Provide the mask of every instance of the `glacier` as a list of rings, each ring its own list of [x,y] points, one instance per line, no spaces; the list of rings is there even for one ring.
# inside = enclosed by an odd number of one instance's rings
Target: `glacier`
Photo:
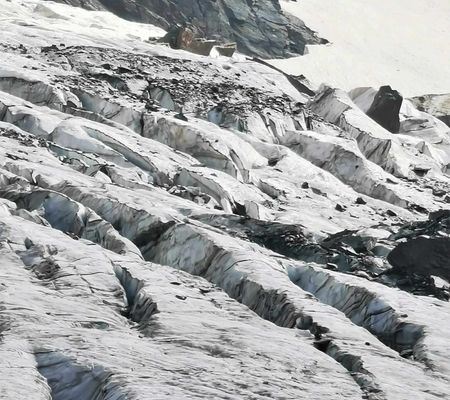
[[[388,131],[367,115],[381,84],[375,78],[371,87],[355,78],[351,87],[338,79],[319,86],[271,65],[289,61],[262,61],[239,53],[230,57],[197,55],[154,42],[166,32],[160,27],[126,20],[105,11],[90,11],[44,0],[0,0],[0,300],[0,398],[56,400],[145,399],[381,399],[450,399],[449,285],[450,197],[450,128],[446,123],[446,100],[425,95],[421,81],[410,91],[397,80],[390,83],[405,94],[398,116],[398,134]],[[319,79],[305,68],[306,79]]]

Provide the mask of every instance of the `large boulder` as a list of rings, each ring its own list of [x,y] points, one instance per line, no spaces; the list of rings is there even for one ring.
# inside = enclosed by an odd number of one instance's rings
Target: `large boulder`
[[[398,133],[400,126],[399,114],[403,99],[400,93],[389,86],[382,86],[376,94],[372,104],[366,114],[369,116],[384,128],[393,133]]]
[[[189,1],[181,0],[55,0],[59,2],[92,9],[101,4],[103,9],[108,10],[123,18],[135,21],[154,24],[166,30],[175,25],[189,23],[197,28],[202,37],[210,39],[218,39],[223,42],[236,42],[238,51],[246,54],[263,58],[280,58],[304,54],[306,44],[326,44],[326,40],[320,38],[299,19],[283,13],[278,0],[243,1],[239,0],[195,0]]]
[[[397,270],[427,276],[432,275],[437,276],[450,282],[450,237],[444,237],[436,238],[418,237],[417,238],[401,243],[388,255],[388,260],[393,267]]]

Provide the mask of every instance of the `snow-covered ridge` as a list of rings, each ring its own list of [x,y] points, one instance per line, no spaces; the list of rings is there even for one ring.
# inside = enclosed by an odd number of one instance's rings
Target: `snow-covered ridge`
[[[450,154],[449,127],[405,100],[398,116],[399,132],[394,135],[366,114],[378,90],[365,87],[348,92],[327,85],[311,95],[291,76],[245,58],[204,57],[147,43],[145,27],[140,41],[128,35],[136,25],[118,21],[125,28],[108,38],[110,16],[41,3],[0,0],[6,11],[0,15],[6,27],[0,47],[0,398],[53,400],[148,399],[307,399],[436,400],[450,397],[449,292],[447,259],[450,237]],[[79,32],[75,29],[78,19],[104,24]],[[57,22],[41,14],[41,4],[58,13]],[[65,31],[61,15],[75,15]],[[419,249],[427,258],[403,256]]]

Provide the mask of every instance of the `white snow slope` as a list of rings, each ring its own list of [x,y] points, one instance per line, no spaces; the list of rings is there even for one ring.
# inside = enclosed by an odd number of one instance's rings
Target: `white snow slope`
[[[450,1],[446,0],[304,0],[293,2],[281,0],[284,10],[301,18],[308,27],[317,31],[320,36],[328,39],[331,43],[325,46],[308,46],[308,55],[287,60],[275,60],[271,63],[291,73],[304,75],[318,86],[322,82],[348,90],[361,86],[377,87],[388,84],[394,87],[407,97],[429,93],[450,93]]]
[[[0,2],[0,24],[4,40],[11,38],[9,42],[26,45],[28,41],[34,43],[38,42],[45,43],[55,41],[59,38],[66,44],[70,45],[73,38],[76,44],[92,45],[92,39],[97,44],[114,46],[118,40],[125,41],[140,41],[164,36],[165,30],[148,24],[143,24],[126,21],[109,12],[97,11],[90,11],[61,4],[36,0],[16,1],[5,1]]]

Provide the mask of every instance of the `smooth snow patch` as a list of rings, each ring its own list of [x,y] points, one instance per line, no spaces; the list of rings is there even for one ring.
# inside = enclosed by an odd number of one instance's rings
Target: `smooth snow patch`
[[[270,62],[290,73],[298,75],[303,74],[316,85],[325,82],[329,85],[347,90],[362,86],[374,87],[389,84],[400,91],[405,96],[413,96],[428,93],[450,93],[450,77],[448,60],[450,60],[450,2],[443,0],[362,0],[355,1],[343,0],[303,0],[299,2],[288,2],[283,0],[281,3],[284,10],[301,18],[307,26],[317,31],[320,36],[329,40],[331,44],[324,46],[308,46],[309,54],[287,60],[275,60]]]

